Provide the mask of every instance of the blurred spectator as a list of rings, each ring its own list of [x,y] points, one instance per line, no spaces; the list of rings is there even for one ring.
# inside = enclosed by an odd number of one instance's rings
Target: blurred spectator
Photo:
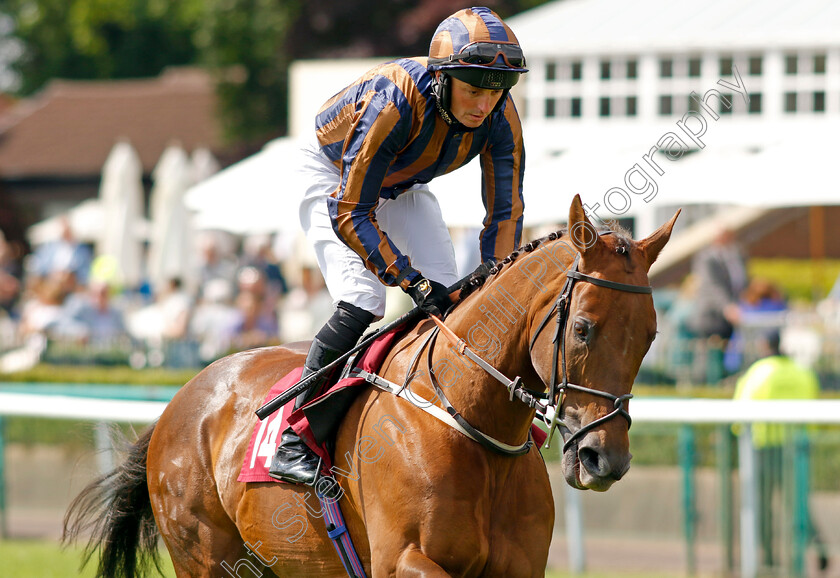
[[[21,273],[19,260],[14,247],[6,241],[5,235],[0,230],[0,311],[10,315],[20,293],[21,287],[20,277]]]
[[[21,338],[25,339],[36,334],[45,335],[51,327],[61,319],[63,314],[62,307],[66,297],[66,292],[60,279],[54,277],[33,279],[30,285],[31,289],[22,305],[20,322],[18,327]]]
[[[692,273],[696,278],[697,285],[696,304],[691,322],[692,329],[699,336],[704,338],[715,337],[726,339],[730,337],[738,317],[738,299],[747,285],[747,272],[745,258],[735,242],[735,236],[732,230],[723,229],[708,248],[698,253],[692,262]]]
[[[751,280],[742,295],[735,318],[737,321],[727,347],[724,362],[725,369],[731,374],[741,370],[746,356],[748,362],[755,360],[754,352],[747,351],[755,331],[765,331],[769,328],[778,328],[783,321],[779,315],[787,310],[787,301],[778,287],[767,279],[757,278]]]
[[[93,281],[86,292],[68,299],[65,305],[62,317],[55,329],[55,334],[60,337],[72,338],[91,345],[100,346],[114,345],[119,339],[125,335],[126,330],[122,312],[111,304],[110,289],[107,283],[99,281]]]
[[[247,266],[238,271],[235,278],[236,284],[236,293],[252,293],[256,295],[261,299],[267,294],[267,285],[265,275],[255,267]]]
[[[201,292],[208,282],[214,279],[221,279],[231,282],[235,279],[238,267],[237,261],[233,255],[229,255],[222,251],[219,240],[211,235],[205,235],[200,242],[200,250],[199,291]]]
[[[741,314],[783,311],[787,308],[787,303],[780,288],[770,281],[762,278],[754,278],[743,292],[740,306]]]
[[[203,293],[203,299],[196,307],[190,322],[190,333],[198,343],[199,358],[203,364],[207,364],[227,354],[231,348],[240,320],[240,313],[233,305],[233,290],[231,282],[221,279],[214,279],[208,283]]]
[[[728,229],[722,229],[709,247],[699,252],[692,261],[692,273],[697,283],[695,304],[689,324],[689,329],[700,339],[696,343],[694,362],[705,369],[705,380],[709,383],[717,383],[726,375],[724,355],[726,343],[732,335],[739,316],[738,300],[747,283],[747,272],[745,258],[736,244],[734,232]]]
[[[77,281],[82,285],[86,285],[92,260],[92,252],[89,246],[80,243],[75,240],[69,218],[63,217],[60,220],[61,233],[59,239],[45,243],[36,249],[31,256],[28,271],[41,278],[45,278],[55,273],[64,271],[73,273]]]
[[[278,314],[279,302],[279,295],[270,290],[265,274],[255,267],[249,266],[241,269],[237,275],[237,294],[248,293],[253,295],[260,308],[258,315],[259,318],[263,319],[273,318],[275,327],[279,324]],[[273,336],[277,336],[276,330]]]
[[[270,235],[254,235],[246,239],[243,246],[243,256],[242,261],[243,267],[253,267],[261,273],[265,281],[267,298],[276,300],[287,293],[288,289],[287,283],[280,266],[274,255]]]
[[[162,334],[163,338],[171,340],[183,339],[187,336],[189,321],[193,306],[193,300],[183,288],[181,278],[171,278],[168,283],[166,290],[160,295],[157,302],[160,308],[162,317]]]
[[[319,269],[312,265],[304,265],[301,270],[301,284],[290,291],[282,301],[280,316],[280,338],[282,343],[311,340],[317,332],[329,319],[335,309],[332,299],[326,287]]]
[[[147,364],[155,366],[165,363],[172,367],[187,367],[197,363],[194,353],[194,344],[188,340],[189,321],[193,308],[193,299],[183,288],[180,278],[171,278],[164,291],[159,294],[153,303],[142,308],[128,316],[127,323],[131,336],[144,342],[149,350]]]
[[[751,366],[737,382],[734,396],[735,400],[774,400],[817,399],[819,395],[819,381],[814,372],[800,365],[781,352],[779,330],[771,330],[764,333],[759,340],[762,358]],[[759,523],[761,542],[765,565],[771,567],[780,560],[774,549],[773,528],[774,493],[781,490],[783,473],[782,450],[785,443],[790,441],[791,427],[785,425],[756,423],[751,427],[753,445],[757,451],[757,471],[759,482]],[[808,538],[814,542],[818,549],[819,563],[822,571],[829,565],[825,548],[809,514],[808,519]],[[736,427],[734,432],[740,434],[740,428]],[[808,452],[807,444],[803,451]]]
[[[246,291],[240,293],[236,299],[236,306],[240,315],[240,319],[236,329],[236,335],[234,341],[236,348],[242,350],[277,343],[278,327],[276,315],[266,314],[260,297],[257,293]]]

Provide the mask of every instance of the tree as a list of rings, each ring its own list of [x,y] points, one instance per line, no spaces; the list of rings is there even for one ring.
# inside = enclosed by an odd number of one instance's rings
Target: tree
[[[5,0],[2,11],[13,19],[11,35],[0,23],[0,47],[13,46],[22,47],[22,56],[10,65],[19,80],[18,93],[22,96],[33,94],[53,78],[100,79],[157,76],[165,66],[194,64],[207,67],[216,72],[224,132],[231,142],[246,143],[246,151],[261,146],[267,139],[285,133],[287,117],[287,70],[292,59],[322,57],[352,57],[424,55],[436,24],[462,6],[448,0],[378,0],[373,4],[367,0],[126,0]],[[546,0],[487,0],[483,2],[505,18]]]
[[[419,56],[427,54],[433,32],[441,21],[456,11],[470,5],[449,0],[378,0],[372,9],[370,0],[308,0],[302,7],[288,46],[293,58],[311,58],[317,56],[344,57],[397,56]],[[484,0],[478,3],[495,11],[504,19],[525,10],[545,3],[548,0]]]
[[[27,95],[41,88],[52,78],[97,79],[140,77],[156,75],[166,66],[194,63],[198,55],[191,37],[201,16],[201,0],[183,0],[172,3],[162,0],[7,0],[6,11],[14,21],[14,34],[23,44],[23,55],[11,65],[21,79],[19,94]]]
[[[288,33],[294,25],[299,9],[298,2],[290,0],[206,0],[206,11],[196,38],[196,45],[202,55],[202,62],[217,72],[218,92],[224,112],[223,122],[227,136],[238,140],[259,145],[267,138],[284,134],[287,120],[287,73],[290,60],[286,46]]]

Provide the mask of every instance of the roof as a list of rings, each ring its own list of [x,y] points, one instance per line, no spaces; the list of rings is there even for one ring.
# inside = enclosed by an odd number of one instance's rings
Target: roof
[[[20,103],[0,116],[0,178],[55,177],[98,176],[111,149],[118,140],[127,139],[138,152],[145,174],[151,172],[166,146],[176,141],[188,150],[203,146],[217,152],[223,148],[221,131],[216,120],[216,99],[212,80],[206,72],[193,68],[174,68],[165,70],[158,78],[111,81],[52,81],[39,95]]]
[[[774,47],[796,47],[837,46],[840,42],[840,4],[834,0],[705,0],[701,2],[676,2],[668,0],[559,0],[535,8],[506,19],[528,55],[599,54],[618,52],[668,50],[681,52],[708,49],[733,51]]]

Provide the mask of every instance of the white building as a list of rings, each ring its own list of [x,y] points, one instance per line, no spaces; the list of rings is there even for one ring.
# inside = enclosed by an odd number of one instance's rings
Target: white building
[[[530,72],[518,88],[518,101],[526,127],[531,168],[552,157],[558,191],[569,188],[605,208],[604,217],[637,215],[637,233],[646,233],[671,212],[671,206],[707,202],[759,206],[838,204],[840,190],[830,173],[833,136],[840,124],[840,2],[825,0],[786,2],[779,0],[709,0],[702,2],[676,2],[665,0],[565,0],[550,3],[507,19],[524,48]],[[693,217],[708,211],[695,210]]]
[[[524,47],[530,71],[513,90],[525,127],[527,166],[525,181],[526,225],[552,224],[565,219],[572,195],[576,193],[603,219],[628,218],[637,236],[647,234],[680,207],[684,209],[677,232],[693,241],[672,242],[667,253],[682,261],[709,237],[722,221],[736,228],[759,220],[776,207],[839,204],[840,188],[833,173],[834,134],[840,132],[840,3],[835,0],[804,0],[794,3],[771,0],[708,0],[704,2],[673,2],[665,0],[562,0],[506,18]],[[306,139],[321,103],[383,58],[374,59],[294,62],[290,71],[290,137]],[[477,162],[433,182],[450,225],[474,226],[484,216],[479,197]],[[274,182],[291,188],[288,151],[276,146],[251,167],[226,171],[231,178],[252,175],[244,192],[281,204]],[[684,235],[690,223],[696,223],[694,235]],[[668,255],[661,256],[658,265],[667,265]],[[232,219],[227,207],[222,219]],[[269,219],[263,227],[277,226]]]

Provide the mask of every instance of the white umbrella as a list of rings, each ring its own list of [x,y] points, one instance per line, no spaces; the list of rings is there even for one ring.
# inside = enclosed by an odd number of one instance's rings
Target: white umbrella
[[[298,214],[298,205],[303,196],[307,183],[301,182],[294,170],[300,143],[288,137],[269,142],[260,152],[232,165],[191,188],[187,193],[185,201],[188,207],[196,212],[195,227],[201,230],[220,230],[242,235],[279,232],[293,234],[301,230]]]
[[[197,261],[195,257],[195,237],[190,215],[184,203],[184,195],[193,182],[193,165],[186,153],[180,146],[174,145],[165,150],[153,172],[153,187],[151,192],[150,207],[151,230],[147,272],[149,279],[155,288],[161,288],[170,278],[179,277],[189,286],[197,281],[196,275]]]
[[[97,246],[97,254],[115,259],[120,271],[120,281],[129,286],[136,286],[140,283],[142,264],[142,239],[144,235],[142,165],[134,148],[126,141],[120,141],[112,149],[103,167],[99,196],[103,218],[102,233]]]
[[[212,176],[220,170],[220,165],[218,161],[209,149],[205,147],[198,147],[191,153],[192,179],[193,183],[199,183]]]

